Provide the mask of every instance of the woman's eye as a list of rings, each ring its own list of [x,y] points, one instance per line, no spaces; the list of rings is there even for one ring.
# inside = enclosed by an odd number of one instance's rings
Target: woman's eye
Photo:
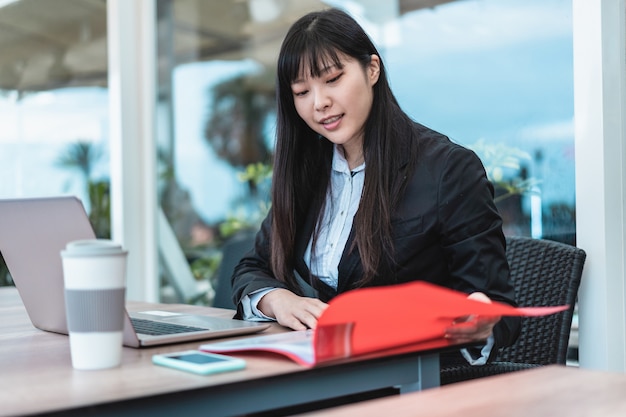
[[[344,73],[341,73],[333,77],[326,82],[330,83],[333,83],[339,80],[343,74]]]
[[[306,95],[307,91],[308,92],[307,90],[302,90],[304,91],[295,91],[293,92],[294,96],[299,97]]]

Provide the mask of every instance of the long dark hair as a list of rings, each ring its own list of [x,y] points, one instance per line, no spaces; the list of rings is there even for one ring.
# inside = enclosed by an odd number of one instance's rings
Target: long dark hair
[[[299,116],[295,108],[291,86],[304,69],[309,69],[311,76],[318,77],[329,64],[342,68],[339,52],[359,61],[365,70],[373,55],[380,55],[370,38],[352,17],[337,8],[306,14],[292,25],[282,44],[277,64],[277,131],[272,188],[272,210],[271,265],[276,277],[293,288],[298,288],[293,272],[295,264],[294,253],[296,234],[310,211],[317,215],[322,212],[329,182],[333,150],[333,144],[313,131]],[[359,284],[364,285],[372,281],[377,275],[392,272],[393,262],[393,245],[391,223],[391,214],[402,193],[403,185],[402,166],[407,161],[400,155],[406,155],[410,161],[415,161],[416,144],[409,135],[411,120],[400,108],[389,86],[384,66],[381,58],[379,79],[373,88],[374,93],[373,104],[364,129],[365,182],[362,197],[353,224],[355,239],[351,250],[358,250],[363,267],[363,276]],[[318,231],[316,227],[313,238],[315,243]]]

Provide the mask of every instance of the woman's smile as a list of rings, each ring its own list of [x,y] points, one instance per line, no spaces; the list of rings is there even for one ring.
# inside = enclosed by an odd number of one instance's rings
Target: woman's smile
[[[342,113],[341,115],[333,116],[323,119],[320,122],[326,130],[335,130],[339,125],[344,115]]]

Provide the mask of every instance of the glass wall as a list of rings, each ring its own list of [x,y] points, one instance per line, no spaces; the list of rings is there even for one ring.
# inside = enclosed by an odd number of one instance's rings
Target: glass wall
[[[161,132],[168,132],[159,137],[160,203],[198,281],[208,285],[207,300],[211,303],[219,274],[226,280],[230,275],[229,266],[247,245],[268,209],[275,111],[274,86],[274,67],[280,43],[289,25],[306,12],[326,7],[322,2],[269,0],[211,2],[187,0],[158,1],[159,53],[160,70],[159,101]]]
[[[99,237],[108,237],[110,233],[108,194],[108,133],[106,14],[106,2],[90,0],[0,1],[0,110],[0,198],[31,197],[70,194],[78,196],[83,202]],[[0,286],[13,283],[4,263],[0,262]]]
[[[389,72],[392,86],[403,107],[416,120],[477,151],[498,189],[498,205],[505,220],[506,234],[529,235],[575,243],[575,222],[571,0],[397,0],[393,1],[297,0],[157,0],[158,99],[157,108],[157,145],[160,204],[204,295],[199,299],[181,301],[212,303],[219,274],[230,274],[231,255],[237,257],[267,210],[274,128],[274,66],[280,43],[289,25],[306,12],[332,6],[343,8],[360,21],[377,43]],[[100,236],[108,235],[108,146],[106,2],[94,0],[0,1],[0,198],[74,193],[82,199]],[[164,286],[163,299],[181,302]]]
[[[245,239],[257,226],[266,209],[273,134],[274,101],[274,65],[280,42],[289,25],[305,12],[333,5],[347,10],[365,26],[377,44],[386,63],[396,96],[412,118],[477,151],[497,189],[498,206],[505,219],[505,232],[575,243],[575,216],[571,5],[569,0],[475,0],[453,1],[426,2],[314,1],[261,0],[229,3],[178,0],[159,2],[160,30],[159,50],[164,63],[161,78],[161,108],[167,109],[169,134],[163,141],[161,202],[197,277],[216,284],[223,246],[232,240]]]
[[[431,10],[412,11],[397,20],[397,38],[385,51],[395,90],[401,103],[416,119],[448,135],[453,140],[477,150],[497,187],[499,207],[505,219],[507,234],[528,235],[574,243],[575,207],[573,103],[573,76],[571,4],[566,0],[537,1],[501,0],[475,0],[450,3]]]

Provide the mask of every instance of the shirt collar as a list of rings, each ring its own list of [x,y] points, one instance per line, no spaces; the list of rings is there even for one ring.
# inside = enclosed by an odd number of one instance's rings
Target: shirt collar
[[[340,173],[344,173],[348,174],[352,172],[353,173],[363,171],[365,167],[365,162],[351,170],[350,169],[347,161],[342,150],[339,145],[335,144],[334,147],[332,166],[333,170]]]

